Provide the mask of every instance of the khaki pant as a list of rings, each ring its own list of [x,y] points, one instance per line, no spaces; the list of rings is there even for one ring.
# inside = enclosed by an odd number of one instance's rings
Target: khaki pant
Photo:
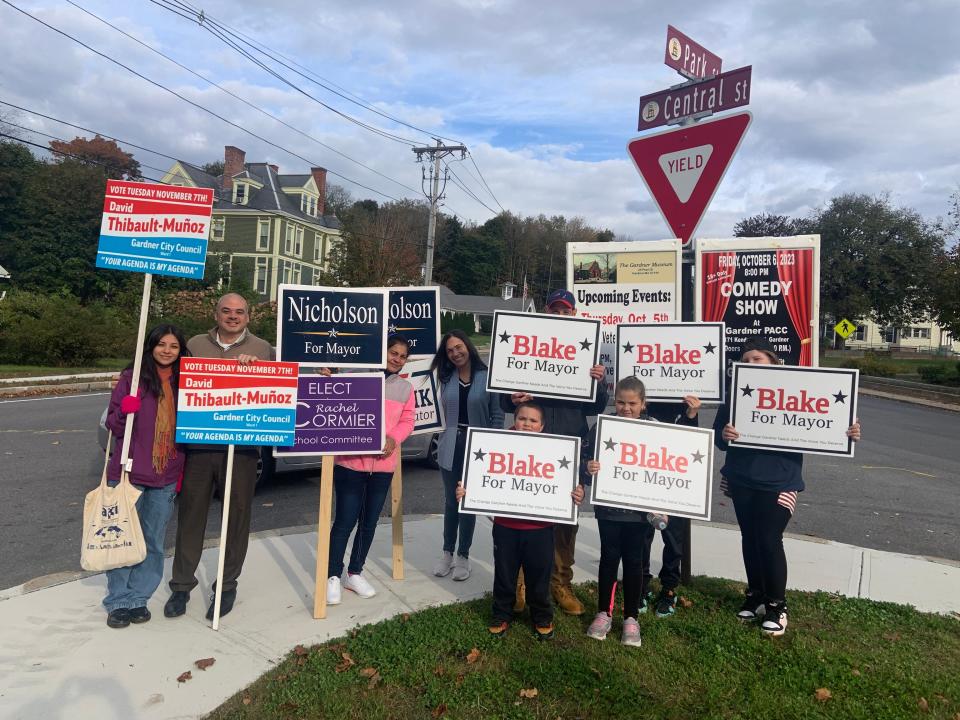
[[[554,528],[554,566],[551,581],[551,587],[570,587],[572,580],[576,538],[579,525],[564,525],[556,524]]]
[[[201,558],[208,514],[214,487],[219,488],[222,497],[226,475],[226,450],[198,450],[189,452],[186,461],[182,488],[178,500],[178,520],[175,554],[169,586],[174,591],[190,591],[199,584],[195,574]],[[235,590],[248,547],[250,521],[255,486],[258,455],[255,451],[235,451],[231,488],[230,511],[226,538],[223,591]]]

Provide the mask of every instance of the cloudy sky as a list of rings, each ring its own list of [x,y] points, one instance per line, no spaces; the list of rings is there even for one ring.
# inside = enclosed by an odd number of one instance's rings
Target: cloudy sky
[[[203,5],[205,25],[194,21],[197,0],[1,0],[0,44],[5,50],[0,76],[0,99],[198,164],[222,157],[225,143],[245,149],[249,161],[273,161],[285,172],[304,172],[312,164],[326,167],[357,197],[420,197],[420,168],[410,147],[437,136],[467,145],[475,161],[450,164],[459,179],[483,204],[453,183],[447,186],[446,210],[480,224],[501,206],[516,213],[578,216],[627,238],[651,239],[671,236],[624,148],[636,132],[639,96],[680,82],[679,75],[662,64],[668,22],[722,57],[725,71],[752,64],[751,126],[697,233],[704,237],[729,237],[738,218],[763,212],[803,215],[842,192],[889,193],[893,201],[933,218],[946,213],[948,199],[960,182],[960,149],[955,128],[960,111],[960,1],[926,0],[880,3],[871,0],[717,0],[710,2],[471,0],[324,3],[299,0],[213,0]],[[209,18],[237,35],[224,35],[238,44],[244,35],[295,69],[286,68],[242,45],[290,84],[264,71],[212,33]],[[11,3],[180,95],[236,124],[230,125],[18,12]],[[0,106],[7,120],[60,137],[73,137],[78,131],[32,114]],[[288,127],[228,95],[106,25],[85,9],[285,122]],[[137,149],[141,164],[166,170],[169,159]],[[400,138],[384,138],[334,111]],[[44,144],[48,139],[22,130],[23,138]]]

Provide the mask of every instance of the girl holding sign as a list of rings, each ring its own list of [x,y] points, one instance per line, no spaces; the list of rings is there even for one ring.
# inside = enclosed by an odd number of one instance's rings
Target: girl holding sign
[[[503,426],[504,415],[499,402],[499,394],[486,392],[487,367],[473,344],[462,330],[456,329],[445,334],[441,340],[439,349],[431,364],[431,371],[437,371],[446,426],[439,439],[438,456],[445,496],[442,557],[433,570],[435,576],[444,577],[452,572],[454,581],[466,581],[470,576],[469,552],[472,542],[476,519],[476,515],[459,513],[456,488],[462,477],[466,438],[468,427],[499,429]]]
[[[160,583],[163,573],[165,532],[183,470],[185,454],[174,442],[176,423],[176,404],[180,359],[190,354],[181,330],[172,325],[159,325],[151,330],[145,341],[137,396],[130,394],[133,373],[132,365],[123,371],[110,400],[105,424],[119,444],[123,440],[127,415],[134,414],[129,454],[133,462],[129,481],[142,492],[136,504],[147,551],[145,559],[137,565],[106,571],[108,593],[102,602],[108,613],[107,625],[113,629],[149,621],[151,616],[146,604]],[[121,479],[120,452],[114,451],[107,468],[107,482],[114,486]]]
[[[386,378],[384,388],[384,423],[386,438],[382,452],[378,455],[336,456],[335,461],[334,480],[336,503],[335,519],[330,532],[328,567],[327,604],[334,605],[341,603],[342,588],[348,589],[362,598],[374,597],[376,590],[361,574],[397,464],[400,460],[400,446],[414,429],[415,397],[412,385],[400,376],[409,354],[410,342],[402,335],[391,335],[388,339]],[[346,577],[341,583],[346,545],[355,526],[356,530]]]
[[[787,625],[787,608],[785,602],[787,563],[783,545],[783,533],[795,509],[798,495],[805,487],[802,476],[803,454],[795,452],[756,449],[731,446],[729,442],[738,438],[740,433],[729,422],[729,401],[718,410],[714,426],[716,447],[726,452],[725,464],[721,469],[721,490],[732,499],[742,539],[742,553],[748,584],[745,600],[737,615],[740,620],[747,622],[763,617],[761,631],[772,636],[783,636]],[[782,364],[768,340],[761,338],[752,338],[744,344],[741,362],[767,365]],[[860,425],[857,421],[847,429],[847,436],[857,442],[861,436]]]

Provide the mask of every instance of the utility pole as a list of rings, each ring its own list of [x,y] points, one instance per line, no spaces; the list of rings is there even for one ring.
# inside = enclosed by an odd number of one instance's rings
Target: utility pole
[[[412,150],[417,156],[417,162],[422,162],[425,156],[429,157],[433,162],[428,179],[426,169],[422,169],[422,189],[429,179],[431,188],[429,194],[424,189],[424,194],[430,202],[430,211],[428,228],[424,285],[432,284],[433,260],[435,244],[436,220],[438,206],[446,186],[448,175],[444,171],[443,182],[443,188],[440,187],[440,162],[442,158],[457,152],[461,153],[461,159],[465,158],[467,148],[462,145],[445,146],[441,140],[435,138],[436,146],[416,147]]]

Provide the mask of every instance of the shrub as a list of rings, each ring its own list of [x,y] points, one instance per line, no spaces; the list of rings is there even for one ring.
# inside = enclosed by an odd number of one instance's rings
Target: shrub
[[[848,359],[842,363],[842,367],[849,368],[856,368],[864,375],[879,377],[894,377],[897,372],[897,365],[890,360],[879,356],[873,353],[867,353],[864,357]]]
[[[932,384],[944,384],[950,373],[946,365],[922,365],[918,367],[917,372],[923,381]]]
[[[59,367],[81,366],[105,357],[132,357],[136,343],[136,316],[99,302],[82,305],[79,300],[71,295],[46,295],[29,292],[12,292],[0,304],[0,363],[45,365]]]
[[[459,329],[470,335],[475,334],[475,326],[473,316],[471,313],[452,312],[441,315],[441,332],[445,334],[451,330],[455,329]]]

